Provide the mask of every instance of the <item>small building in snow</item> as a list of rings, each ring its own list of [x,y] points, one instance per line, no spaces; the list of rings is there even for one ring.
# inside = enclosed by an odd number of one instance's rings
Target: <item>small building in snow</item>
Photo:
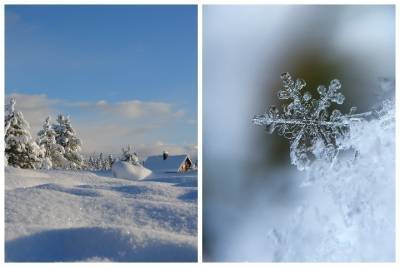
[[[167,155],[169,154],[165,152],[161,155],[153,156],[149,156],[144,163],[144,166],[149,169],[155,172],[185,172],[189,170],[192,166],[193,164],[188,155]]]

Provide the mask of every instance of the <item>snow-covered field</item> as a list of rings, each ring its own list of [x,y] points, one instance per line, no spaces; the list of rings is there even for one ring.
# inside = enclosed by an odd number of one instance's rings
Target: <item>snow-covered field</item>
[[[197,261],[197,172],[161,174],[154,173],[142,181],[132,181],[124,179],[113,178],[110,172],[39,170],[18,169],[6,166],[5,175],[5,261],[17,262],[26,261]]]

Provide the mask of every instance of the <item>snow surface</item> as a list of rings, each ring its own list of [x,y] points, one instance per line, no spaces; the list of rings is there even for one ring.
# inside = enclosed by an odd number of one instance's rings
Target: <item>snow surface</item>
[[[44,262],[53,261],[197,261],[197,171],[184,174],[153,174],[144,180],[140,181],[113,178],[109,172],[70,171],[52,170],[30,170],[5,167],[5,260],[11,262],[38,261]]]
[[[133,165],[132,163],[121,161],[116,161],[116,162],[112,164],[112,173],[114,177],[119,178],[133,180],[141,180],[149,176],[152,172],[152,171],[140,165]]]

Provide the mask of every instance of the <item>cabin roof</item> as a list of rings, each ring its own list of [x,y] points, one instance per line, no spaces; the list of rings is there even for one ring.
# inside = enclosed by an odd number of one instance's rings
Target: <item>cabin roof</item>
[[[159,155],[155,156],[149,156],[144,163],[145,167],[151,170],[174,171],[178,171],[181,165],[187,158],[190,160],[188,156],[186,155],[169,155],[164,161],[163,156],[164,155]]]

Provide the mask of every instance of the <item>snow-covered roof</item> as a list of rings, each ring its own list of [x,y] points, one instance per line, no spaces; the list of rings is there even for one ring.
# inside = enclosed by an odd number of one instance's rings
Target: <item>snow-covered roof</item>
[[[151,170],[158,171],[178,171],[181,165],[188,157],[187,155],[169,155],[164,161],[163,156],[164,155],[159,155],[155,156],[149,156],[144,163],[145,167]]]

